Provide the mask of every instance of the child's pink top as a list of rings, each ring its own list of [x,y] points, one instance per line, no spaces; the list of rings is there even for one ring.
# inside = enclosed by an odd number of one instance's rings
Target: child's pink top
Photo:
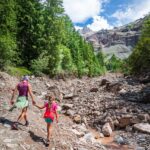
[[[45,103],[46,113],[47,111],[56,112],[58,106],[56,102],[52,102],[50,109],[49,110],[48,103],[48,102]]]

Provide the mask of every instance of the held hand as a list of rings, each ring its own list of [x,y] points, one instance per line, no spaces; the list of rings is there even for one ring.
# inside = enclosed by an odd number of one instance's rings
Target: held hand
[[[34,101],[31,102],[33,103],[31,104],[36,105],[36,102]]]
[[[61,93],[59,97],[60,101],[61,103],[63,99],[63,94]]]
[[[13,99],[12,101],[11,99],[10,104],[13,105],[14,103]]]

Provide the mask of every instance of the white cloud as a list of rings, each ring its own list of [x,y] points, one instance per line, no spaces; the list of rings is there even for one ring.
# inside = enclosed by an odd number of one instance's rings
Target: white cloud
[[[130,4],[127,8],[123,10],[124,9],[117,10],[113,15],[112,13],[112,17],[116,18],[118,23],[116,24],[122,24],[122,25],[133,21],[142,17],[150,12],[150,0],[143,0],[145,1],[140,0],[136,0],[133,4]]]
[[[93,23],[88,25],[87,25],[90,29],[94,31],[98,31],[102,29],[110,29],[114,28],[110,25],[109,24],[107,20],[103,17],[99,16],[94,16],[93,19]]]
[[[76,30],[80,30],[84,28],[79,26],[74,26]]]
[[[83,22],[90,18],[99,14],[103,11],[102,6],[103,3],[106,3],[110,0],[63,0],[64,6],[66,12],[72,20],[74,23],[78,23]]]

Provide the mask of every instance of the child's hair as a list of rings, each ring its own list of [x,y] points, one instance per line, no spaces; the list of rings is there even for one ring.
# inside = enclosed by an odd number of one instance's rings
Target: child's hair
[[[47,95],[45,96],[48,101],[52,101],[51,100],[53,96],[51,95]]]
[[[48,107],[50,107],[52,103],[52,101],[54,97],[54,95],[46,95],[46,99],[48,100]]]

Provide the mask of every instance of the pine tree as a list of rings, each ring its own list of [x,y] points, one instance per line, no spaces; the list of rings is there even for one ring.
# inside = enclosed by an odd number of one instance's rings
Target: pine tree
[[[47,50],[50,57],[48,67],[48,72],[50,75],[54,75],[56,74],[58,70],[58,66],[60,62],[60,51],[58,47],[61,43],[62,39],[62,17],[64,10],[62,6],[63,3],[62,0],[46,0],[44,10],[44,16],[45,24],[44,28],[45,28],[44,34],[45,42],[45,47],[43,47]]]
[[[40,2],[40,0],[16,0],[17,2],[17,25],[18,29],[17,34],[17,38],[19,50],[19,54],[22,61],[22,65],[27,67],[29,68],[33,59],[37,59],[40,54],[42,51],[41,44],[42,46],[42,40],[43,28],[44,28],[42,24],[43,24],[42,11],[42,6]]]
[[[0,68],[3,69],[8,65],[12,64],[12,61],[16,60],[14,59],[16,54],[17,45],[16,44],[16,16],[15,7],[16,5],[15,0],[1,0],[0,3]]]
[[[129,62],[130,68],[132,73],[138,73],[150,71],[150,14],[144,24],[142,31],[142,34],[140,39],[132,54],[129,58]]]

